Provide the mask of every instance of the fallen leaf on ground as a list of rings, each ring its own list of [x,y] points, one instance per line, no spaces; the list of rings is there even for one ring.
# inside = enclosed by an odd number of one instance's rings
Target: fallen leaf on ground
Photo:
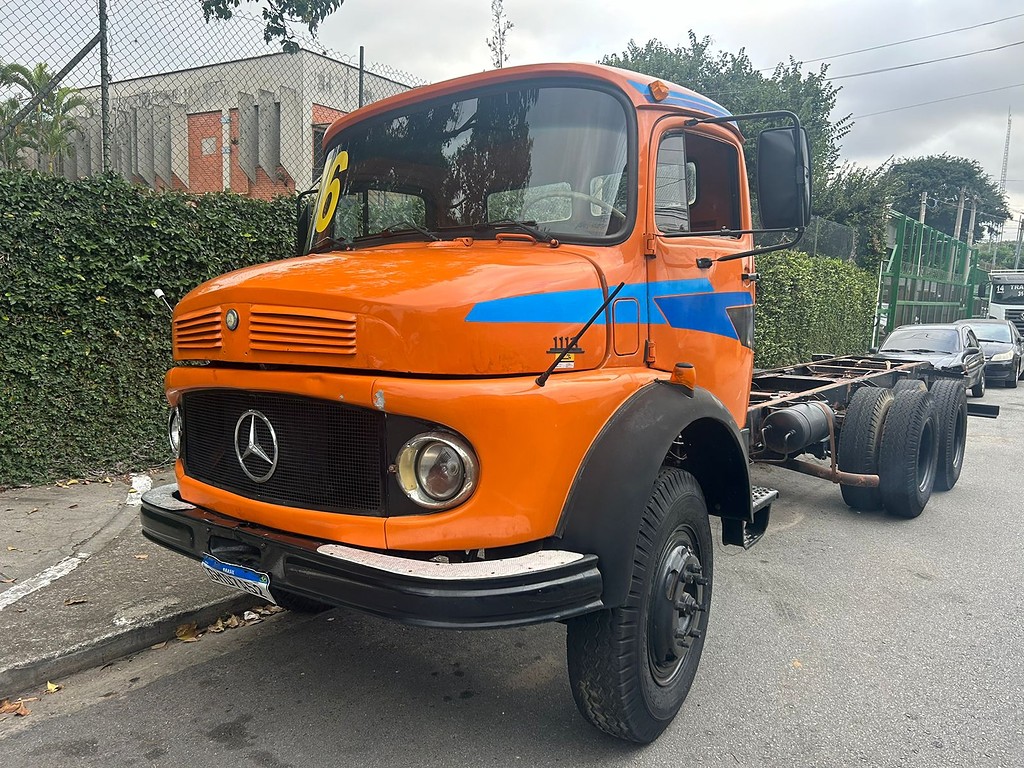
[[[23,717],[29,715],[30,711],[24,704],[24,700],[20,699],[14,702],[10,702],[8,699],[4,699],[0,704],[0,714],[12,714]]]
[[[282,607],[278,605],[267,605],[258,607],[253,609],[262,616],[272,615],[284,611]]]
[[[244,612],[242,617],[245,622],[257,623],[261,620],[260,616],[251,610],[248,610]]]
[[[225,622],[225,627],[233,629],[241,626],[245,623],[239,616],[232,614]]]
[[[10,552],[20,552],[23,551],[13,546],[7,546],[7,551]]]
[[[183,642],[194,642],[198,641],[199,637],[197,630],[197,625],[194,621],[190,623],[181,625],[176,629],[175,634],[176,638]]]
[[[13,578],[3,578],[5,579],[0,579],[0,583],[5,584],[10,584],[15,583],[16,580]]]
[[[66,482],[67,485],[72,485],[77,484],[80,482],[76,479],[71,479]]]
[[[795,659],[794,659],[791,665],[794,669],[798,669],[802,668],[802,664],[799,660]]]
[[[147,560],[149,556],[149,554],[136,554],[135,553],[134,558],[138,560]]]
[[[80,505],[76,504],[71,504],[73,505],[69,505],[68,509],[74,509],[78,507]]]
[[[163,648],[167,645],[167,641],[162,641],[151,646],[149,647],[153,650],[159,650]]]
[[[46,686],[46,693],[50,694],[55,693],[65,687],[61,684],[57,684],[47,681]]]
[[[69,598],[64,601],[64,606],[71,606],[75,605],[88,603],[88,598]]]
[[[28,512],[29,515],[39,511],[39,508],[34,508]]]

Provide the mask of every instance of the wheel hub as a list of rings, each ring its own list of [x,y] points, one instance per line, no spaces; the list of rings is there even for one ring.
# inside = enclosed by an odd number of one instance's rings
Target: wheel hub
[[[698,556],[688,541],[678,541],[667,550],[656,577],[661,588],[655,592],[649,614],[649,660],[653,677],[660,685],[668,684],[679,669],[693,641],[701,637],[703,621],[701,615],[707,611],[706,587],[708,583]]]

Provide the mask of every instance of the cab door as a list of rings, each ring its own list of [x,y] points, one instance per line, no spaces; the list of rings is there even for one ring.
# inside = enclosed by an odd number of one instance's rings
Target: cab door
[[[754,272],[752,256],[716,264],[716,258],[751,248],[751,236],[721,236],[716,231],[749,229],[748,199],[739,146],[726,130],[716,125],[700,132],[686,128],[684,118],[665,118],[656,124],[651,145],[654,157],[649,169],[647,211],[647,270],[648,366],[668,371],[681,361],[695,366],[698,386],[711,390],[729,409],[740,424],[744,423],[753,364],[753,286],[744,276]]]

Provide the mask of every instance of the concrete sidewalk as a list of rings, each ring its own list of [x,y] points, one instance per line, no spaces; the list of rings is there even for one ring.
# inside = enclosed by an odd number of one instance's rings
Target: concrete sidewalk
[[[0,701],[30,689],[172,638],[177,626],[194,621],[202,628],[224,613],[238,612],[259,603],[256,598],[229,590],[206,579],[198,564],[150,543],[142,537],[138,516],[140,495],[152,485],[174,481],[169,473],[132,476],[131,481],[73,482],[0,492]]]

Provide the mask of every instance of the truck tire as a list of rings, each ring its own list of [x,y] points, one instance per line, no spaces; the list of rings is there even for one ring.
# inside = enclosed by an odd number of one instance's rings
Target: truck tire
[[[961,473],[965,452],[967,429],[967,403],[965,390],[958,381],[940,380],[933,385],[931,391],[938,428],[938,453],[935,490],[943,491],[950,490],[956,483]]]
[[[838,468],[843,471],[862,474],[878,474],[880,442],[883,424],[894,400],[893,390],[868,387],[860,387],[851,399],[841,431],[838,452]],[[858,487],[850,485],[841,485],[841,493],[846,504],[853,509],[862,510],[879,509],[882,505],[879,488]]]
[[[702,651],[709,616],[713,578],[713,548],[709,520],[703,493],[694,476],[680,469],[665,469],[659,474],[641,520],[634,555],[630,589],[623,606],[569,620],[567,631],[567,660],[572,693],[582,715],[597,728],[614,737],[644,744],[656,739],[674,718],[692,685]]]
[[[898,394],[902,392],[911,391],[927,391],[927,387],[924,381],[917,379],[901,379],[893,386],[892,390],[894,394]]]
[[[919,516],[930,498],[935,482],[938,453],[938,427],[931,394],[927,392],[905,392],[895,400],[883,424],[879,460],[880,492],[883,505],[887,512],[897,517],[912,518]]]

